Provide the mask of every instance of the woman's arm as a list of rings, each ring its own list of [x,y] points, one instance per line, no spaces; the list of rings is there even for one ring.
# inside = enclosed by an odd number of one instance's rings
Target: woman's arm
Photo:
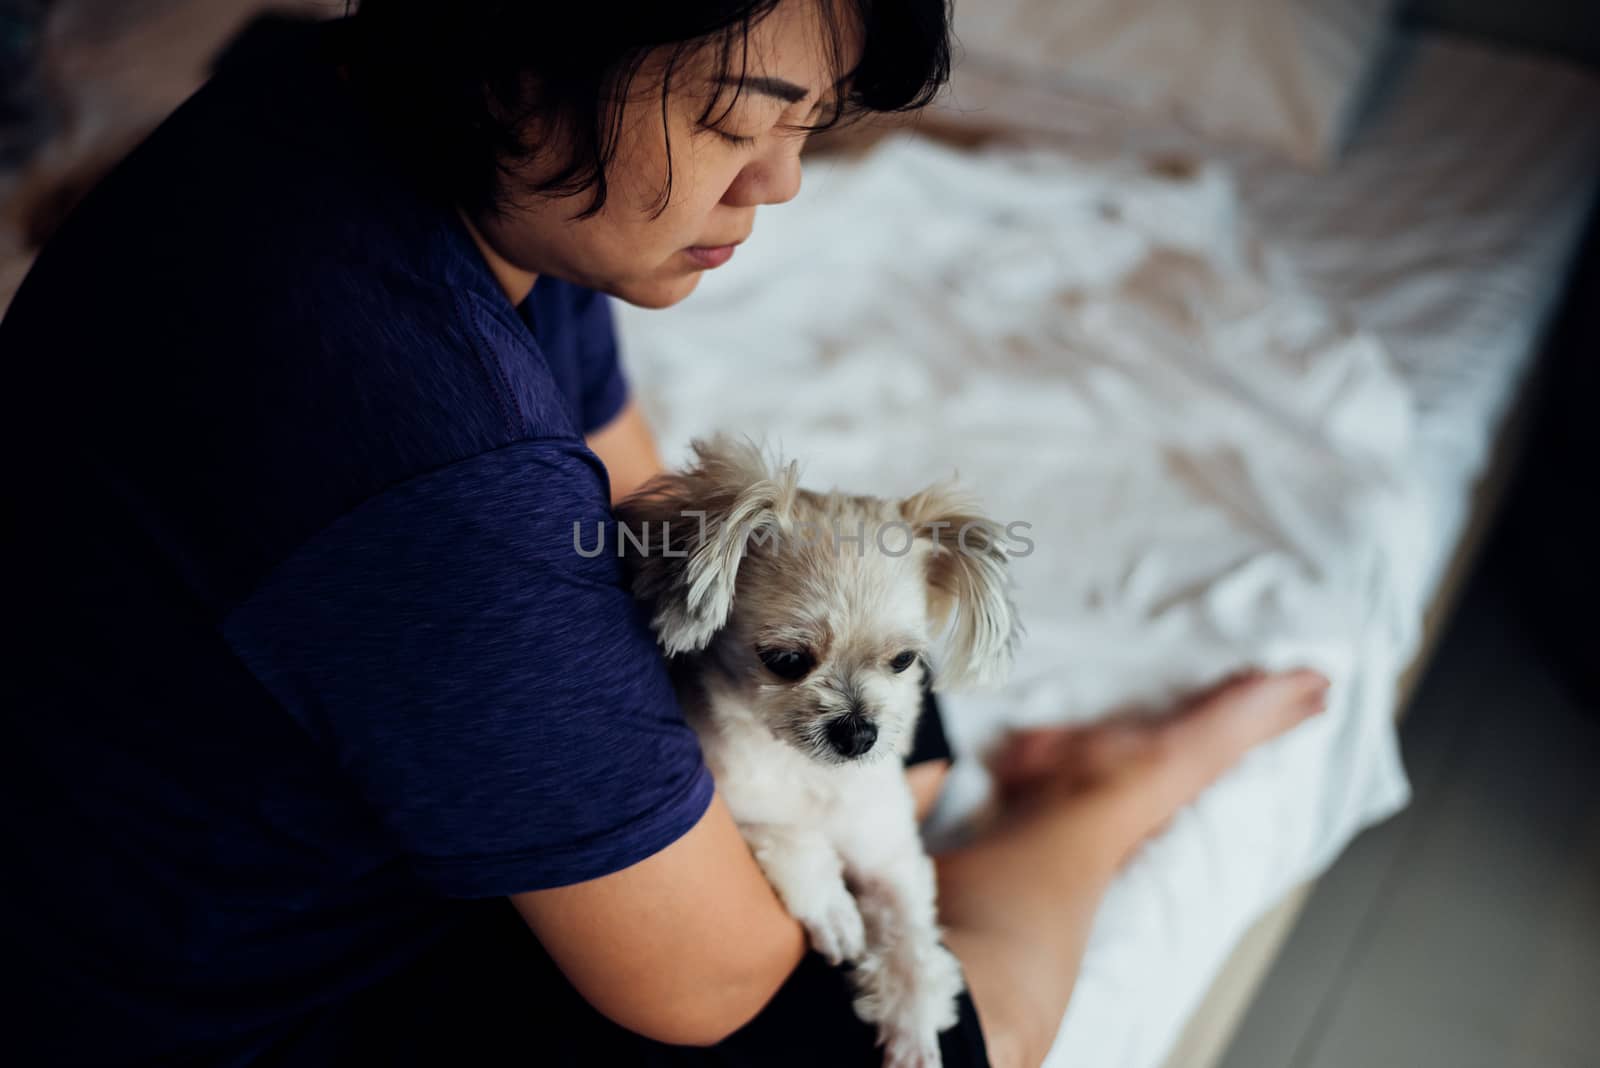
[[[575,885],[514,895],[513,903],[566,976],[591,1005],[619,1025],[664,1043],[711,1046],[740,1028],[760,1011],[796,968],[807,946],[803,930],[778,901],[718,795],[697,825],[666,849],[622,871]]]
[[[630,398],[620,413],[604,426],[587,436],[586,443],[605,465],[610,479],[612,504],[622,500],[664,469],[652,433],[636,398]]]

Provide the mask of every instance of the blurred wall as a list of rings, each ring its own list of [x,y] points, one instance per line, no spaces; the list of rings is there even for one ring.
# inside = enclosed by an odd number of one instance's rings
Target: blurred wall
[[[1404,11],[1408,20],[1418,25],[1438,27],[1489,38],[1506,43],[1561,54],[1600,68],[1600,3],[1595,0],[1406,0]]]

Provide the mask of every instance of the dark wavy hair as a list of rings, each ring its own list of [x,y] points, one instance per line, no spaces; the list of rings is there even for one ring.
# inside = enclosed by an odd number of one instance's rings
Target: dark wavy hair
[[[515,179],[521,192],[562,196],[591,195],[584,216],[599,211],[607,198],[607,173],[621,133],[622,108],[647,58],[663,56],[663,123],[674,78],[690,60],[710,54],[716,74],[743,90],[750,32],[781,0],[437,0],[360,0],[350,25],[344,60],[356,85],[407,165],[430,190],[473,212],[500,210]],[[826,7],[824,48],[833,69],[841,71],[832,108],[813,129],[831,127],[863,114],[910,111],[927,105],[948,79],[951,59],[949,0],[808,0]],[[547,177],[535,184],[515,177],[525,164],[540,159]],[[842,70],[845,46],[860,29],[860,61]],[[713,99],[698,119],[712,129],[726,113]],[[528,143],[530,120],[554,134],[543,144]],[[669,139],[667,181],[659,203],[664,207],[671,188]]]

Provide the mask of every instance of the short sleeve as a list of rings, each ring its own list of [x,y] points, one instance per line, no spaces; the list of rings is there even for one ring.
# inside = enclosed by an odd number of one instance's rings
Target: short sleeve
[[[713,790],[695,736],[682,717],[644,615],[627,592],[612,544],[600,463],[578,443],[522,442],[423,475],[359,506],[301,546],[227,617],[224,632],[235,651],[279,701],[326,749],[424,881],[445,896],[495,896],[578,882],[622,869],[664,848],[699,821]]]
[[[580,401],[583,433],[589,434],[605,426],[619,415],[628,400],[629,391],[620,358],[610,298],[603,294],[579,288],[575,311],[581,346],[579,365],[580,377]]]

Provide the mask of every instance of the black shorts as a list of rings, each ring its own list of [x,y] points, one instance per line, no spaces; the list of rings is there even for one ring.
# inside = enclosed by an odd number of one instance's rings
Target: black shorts
[[[268,1062],[274,1065],[372,1064],[488,1068],[499,1065],[564,1068],[737,1068],[877,1068],[883,1063],[873,1029],[855,1017],[847,974],[810,952],[769,1004],[751,1023],[714,1048],[677,1047],[652,1041],[619,1027],[594,1010],[569,984],[507,901],[463,902],[463,923],[450,938],[410,969],[313,1024]],[[971,998],[961,994],[958,1023],[940,1037],[945,1068],[984,1068],[989,1062]],[[931,694],[907,765],[950,755]]]

